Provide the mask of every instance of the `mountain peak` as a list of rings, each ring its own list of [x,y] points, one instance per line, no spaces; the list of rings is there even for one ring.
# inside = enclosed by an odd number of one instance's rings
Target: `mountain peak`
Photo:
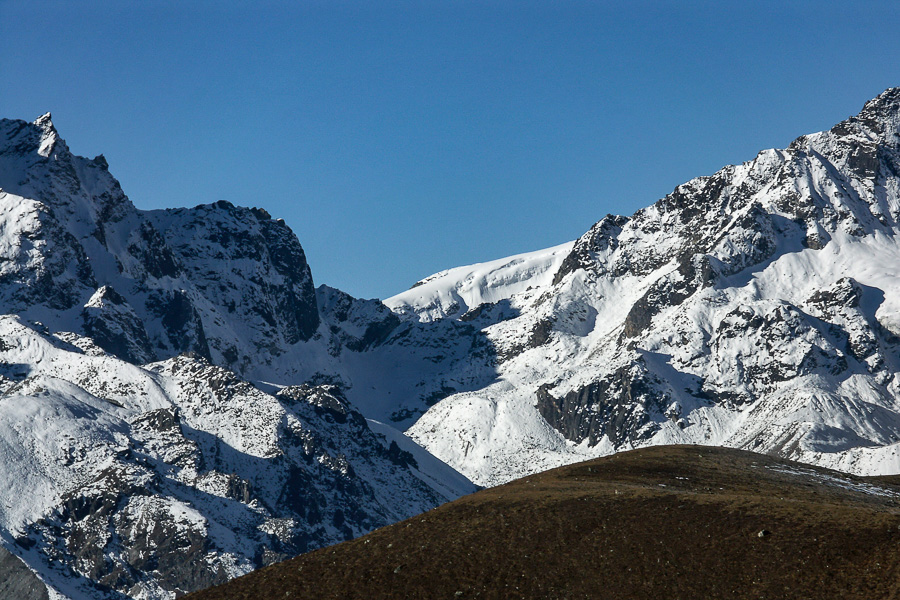
[[[900,117],[900,87],[889,88],[879,95],[865,104],[859,115],[859,119],[874,118],[882,121],[886,120],[890,120],[896,123]]]
[[[887,89],[876,97],[865,104],[862,112],[882,112],[897,113],[900,109],[900,87],[892,87]]]
[[[35,120],[33,123],[38,126],[43,127],[46,125],[53,127],[52,122],[52,116],[50,112],[46,112]]]
[[[57,150],[60,142],[64,148],[65,144],[61,139],[52,121],[52,116],[49,111],[36,119],[32,124],[40,131],[40,139],[37,153],[44,157],[49,157]]]
[[[864,130],[879,137],[885,137],[889,138],[900,133],[900,87],[893,87],[887,89],[876,97],[866,102],[859,114],[844,121],[832,128],[832,132],[843,134]],[[891,145],[896,143],[895,139],[890,141]]]

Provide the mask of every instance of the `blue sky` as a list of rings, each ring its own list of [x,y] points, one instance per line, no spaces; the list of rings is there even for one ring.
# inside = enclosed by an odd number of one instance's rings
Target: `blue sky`
[[[900,82],[900,3],[894,2],[264,2],[0,1],[0,116],[32,120],[47,110],[75,153],[90,156],[102,153],[138,208],[187,207],[220,199],[263,208],[288,222],[305,248],[316,280],[364,297],[387,297],[438,270],[555,245],[578,237],[606,213],[629,214],[666,194],[681,182],[751,158],[762,148],[785,146],[798,135],[824,129],[858,111],[866,100]]]

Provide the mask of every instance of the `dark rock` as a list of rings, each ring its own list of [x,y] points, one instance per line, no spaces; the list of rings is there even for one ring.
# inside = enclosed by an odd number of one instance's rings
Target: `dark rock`
[[[0,598],[19,600],[48,600],[49,596],[47,588],[41,581],[19,558],[0,546]]]
[[[261,220],[262,233],[273,268],[283,277],[284,283],[273,290],[277,310],[285,327],[288,344],[309,340],[314,334],[319,324],[319,315],[312,275],[303,250],[294,234],[283,221]]]
[[[837,309],[844,307],[847,308],[858,308],[862,295],[862,289],[858,283],[852,278],[841,278],[832,286],[828,289],[815,291],[807,300],[806,303],[814,306],[824,313],[831,314]]]
[[[624,322],[623,337],[628,338],[636,337],[649,327],[653,317],[668,308],[677,306],[698,290],[710,286],[715,282],[718,273],[711,267],[710,257],[703,255],[696,255],[690,258],[682,257],[677,270],[673,273],[662,277],[651,285],[647,291],[631,308]]]
[[[304,384],[300,386],[290,386],[280,389],[276,395],[280,399],[288,400],[294,405],[300,401],[313,407],[317,415],[328,419],[332,422],[343,424],[347,423],[349,419],[354,419],[358,425],[364,426],[365,420],[356,410],[351,407],[340,387],[329,385],[314,385]]]
[[[346,344],[349,350],[360,352],[378,346],[385,342],[401,323],[400,318],[391,313],[384,316],[383,320],[372,322],[367,326],[363,337],[358,340],[348,340]]]
[[[394,440],[391,442],[387,451],[387,456],[392,463],[405,468],[411,466],[418,469],[418,464],[413,455],[409,452],[401,450]]]
[[[187,293],[181,289],[173,292],[156,292],[149,297],[147,308],[155,315],[160,317],[168,337],[169,346],[179,353],[188,352],[194,352],[210,360],[210,353],[201,319]]]
[[[146,270],[149,275],[158,279],[164,277],[177,278],[181,270],[172,251],[166,244],[164,239],[157,229],[149,222],[143,222],[137,232],[138,239],[129,245],[128,250],[140,263]]]
[[[654,381],[644,365],[639,361],[620,368],[608,376],[579,389],[571,391],[561,397],[555,397],[550,392],[553,386],[543,385],[537,390],[537,408],[545,420],[568,439],[578,443],[588,439],[589,445],[596,445],[603,437],[607,437],[615,448],[626,442],[649,438],[658,428],[651,417],[655,414],[661,414],[669,400],[668,394]]]
[[[133,420],[132,424],[136,426],[143,426],[154,431],[161,432],[176,432],[181,434],[180,422],[178,414],[177,408],[173,407],[169,408],[167,407],[143,413]]]
[[[542,319],[536,324],[532,330],[526,346],[528,348],[535,348],[545,344],[551,339],[551,334],[553,330],[554,323],[554,319]]]
[[[83,307],[81,315],[85,335],[91,338],[101,348],[113,355],[135,364],[144,364],[153,360],[155,356],[142,321],[125,299],[110,286],[103,286],[95,295],[93,304]]]
[[[252,486],[248,481],[242,479],[234,474],[228,475],[226,490],[226,496],[244,504],[248,504],[253,499]]]
[[[793,305],[785,303],[775,306],[765,312],[759,313],[746,307],[735,307],[720,322],[711,343],[714,353],[720,339],[745,338],[754,349],[750,355],[734,357],[738,366],[743,372],[742,381],[759,392],[764,392],[777,383],[819,371],[833,375],[841,374],[848,369],[847,359],[817,328],[817,321]],[[809,340],[799,361],[778,350],[799,339]],[[760,360],[760,356],[765,356],[766,360]]]
[[[602,264],[597,259],[597,255],[614,249],[618,246],[617,237],[629,219],[626,217],[609,214],[598,222],[584,235],[578,240],[573,248],[563,261],[553,280],[554,285],[560,283],[565,276],[580,269],[605,270]]]

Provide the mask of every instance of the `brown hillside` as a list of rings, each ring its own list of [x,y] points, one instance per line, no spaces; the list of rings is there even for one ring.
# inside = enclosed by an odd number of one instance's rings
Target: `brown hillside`
[[[738,450],[691,446],[644,448],[550,471],[470,495],[425,514],[346,543],[312,552],[190,596],[191,600],[282,598],[339,599],[415,598],[678,599],[900,599],[900,487],[886,479],[859,478]]]

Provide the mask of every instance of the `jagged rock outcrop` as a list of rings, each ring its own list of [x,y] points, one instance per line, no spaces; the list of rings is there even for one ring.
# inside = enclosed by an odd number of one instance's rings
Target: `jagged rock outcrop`
[[[49,594],[46,587],[36,575],[17,557],[0,546],[0,597],[7,598],[14,598],[18,600],[49,600]]]
[[[103,286],[88,300],[82,311],[83,328],[85,335],[104,350],[129,362],[140,364],[150,362],[155,354],[150,345],[149,338],[141,320],[127,301],[110,286]]]

